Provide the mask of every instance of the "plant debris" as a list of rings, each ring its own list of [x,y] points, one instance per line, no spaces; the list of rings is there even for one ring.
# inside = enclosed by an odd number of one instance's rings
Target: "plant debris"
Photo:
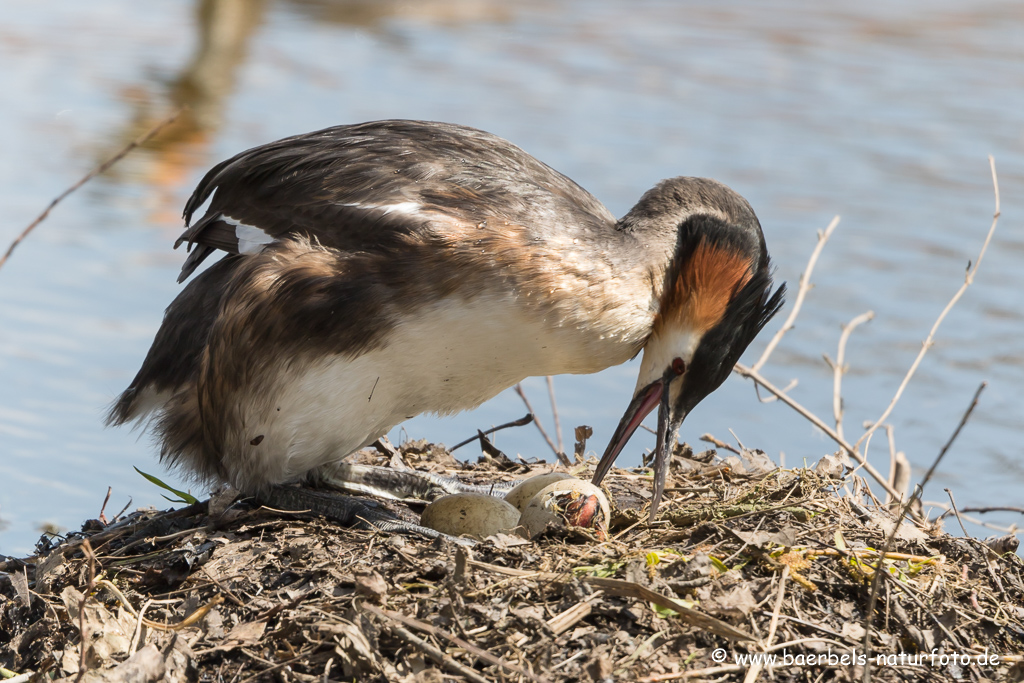
[[[832,468],[774,469],[752,455],[721,461],[682,446],[674,457],[658,523],[647,525],[645,507],[650,497],[650,473],[615,469],[606,481],[614,502],[608,539],[602,542],[580,530],[553,529],[535,543],[501,533],[469,548],[439,540],[340,528],[315,516],[263,509],[229,491],[174,511],[141,510],[106,525],[94,519],[66,538],[41,540],[34,557],[0,561],[0,674],[20,680],[145,681],[483,681],[752,680],[761,672],[777,681],[860,680],[867,665],[872,680],[1021,680],[1024,671],[1024,565],[1013,542],[993,549],[980,540],[948,536],[936,524],[902,524],[879,568],[879,553],[899,513],[873,501],[860,479]],[[413,441],[400,449],[405,463],[479,482],[523,478],[524,465],[511,472],[493,457],[468,466],[452,459],[444,447]],[[865,618],[874,572],[883,573],[870,625]],[[365,464],[387,465],[394,456],[364,450],[356,456]],[[385,503],[408,517],[423,509]],[[532,465],[534,474],[552,467]]]

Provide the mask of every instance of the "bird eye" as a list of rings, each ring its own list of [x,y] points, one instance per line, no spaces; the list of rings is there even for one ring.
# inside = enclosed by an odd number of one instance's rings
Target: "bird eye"
[[[672,369],[674,373],[678,376],[682,375],[686,369],[686,364],[681,358],[677,357],[672,362]]]

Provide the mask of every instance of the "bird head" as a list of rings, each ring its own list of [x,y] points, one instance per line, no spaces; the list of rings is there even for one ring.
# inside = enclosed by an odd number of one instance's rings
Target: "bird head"
[[[654,456],[654,488],[649,519],[653,521],[664,490],[670,454],[674,447],[678,428],[695,406],[723,383],[749,344],[784,303],[784,284],[773,292],[769,261],[759,223],[745,201],[723,185],[697,185],[701,189],[712,188],[729,200],[728,211],[716,210],[707,213],[692,209],[678,225],[676,240],[660,291],[656,293],[657,311],[650,336],[644,346],[641,367],[633,398],[621,419],[599,463],[593,481],[599,483],[647,414],[658,408],[657,440]],[[691,182],[714,183],[697,179],[676,179]]]

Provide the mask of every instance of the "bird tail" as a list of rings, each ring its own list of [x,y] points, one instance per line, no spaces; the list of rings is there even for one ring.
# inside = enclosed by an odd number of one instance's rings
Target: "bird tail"
[[[119,426],[132,421],[141,420],[155,411],[165,409],[173,397],[189,385],[194,385],[198,378],[200,361],[211,330],[220,310],[222,298],[239,263],[238,257],[229,255],[212,265],[189,283],[166,309],[162,323],[139,371],[128,387],[112,404],[106,418],[107,425]]]

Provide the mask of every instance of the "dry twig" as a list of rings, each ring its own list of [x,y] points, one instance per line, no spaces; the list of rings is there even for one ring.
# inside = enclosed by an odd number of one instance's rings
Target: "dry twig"
[[[184,110],[183,107],[158,123],[147,132],[126,145],[113,156],[97,166],[55,198],[50,203],[39,216],[28,225],[12,242],[4,255],[0,259],[0,269],[4,265],[17,247],[49,214],[59,203],[90,180],[106,171],[134,149],[144,144],[168,125],[175,121]]]
[[[560,421],[552,376],[548,375],[546,378],[547,387],[553,416],[554,428],[556,434],[558,454],[564,453],[564,446],[560,424]]]
[[[552,440],[543,427],[525,393],[520,383],[516,383],[514,389],[521,398],[531,415],[534,415],[534,423],[547,443],[562,465],[569,467],[573,465],[568,458],[556,445]]]
[[[807,293],[812,287],[810,279],[817,261],[825,245],[840,222],[840,216],[835,216],[823,232],[818,231],[818,241],[809,259],[804,272],[800,277],[798,291],[793,307],[785,322],[768,343],[761,356],[751,367],[752,371],[757,372],[765,365],[775,348],[787,332],[794,327],[794,322],[801,309]]]
[[[791,398],[788,394],[777,388],[760,374],[741,364],[736,364],[735,371],[739,374],[752,380],[777,397],[807,419],[831,438],[864,468],[882,487],[885,491],[896,498],[900,497],[888,482],[888,478],[883,475],[866,460],[862,454],[813,413]]]
[[[989,159],[995,198],[995,206],[991,224],[978,256],[972,265],[969,261],[963,283],[935,321],[918,354],[898,388],[895,395],[881,415],[854,444],[857,448],[876,431],[889,416],[902,395],[911,378],[912,378],[926,353],[933,344],[935,335],[939,327],[966,290],[972,283],[993,236],[1001,213],[999,187],[994,159],[990,154]]]
[[[83,592],[82,599],[79,605],[79,666],[77,675],[74,683],[80,683],[87,671],[86,666],[86,654],[90,640],[86,630],[86,604],[97,583],[97,577],[96,566],[98,562],[91,546],[89,539],[84,539],[81,546],[84,555],[88,563],[89,580]]]
[[[830,428],[818,417],[788,396],[786,390],[780,390],[764,378],[759,371],[785,332],[790,328],[808,287],[809,278],[802,277],[800,289],[794,308],[783,327],[772,340],[759,360],[751,368],[737,363],[734,371],[761,386],[802,415],[831,438],[862,466],[867,473],[896,501],[902,498],[890,481],[868,462],[860,449],[862,445],[866,447],[875,431],[882,426],[892,412],[927,351],[932,346],[936,332],[950,311],[971,284],[990,243],[1001,214],[998,180],[993,156],[989,157],[995,200],[995,207],[991,224],[978,256],[973,265],[969,262],[963,283],[935,321],[916,358],[905,375],[894,396],[879,418],[871,423],[857,441],[851,445],[844,438],[841,428],[841,398],[838,393],[842,371],[842,357],[845,353],[845,341],[852,329],[863,322],[866,315],[857,317],[846,327],[840,340],[840,350],[833,369],[836,374],[834,381],[833,407],[836,420],[836,429]],[[809,273],[830,231],[826,230],[826,235],[819,235],[819,241],[809,263]],[[834,229],[835,219],[829,227]]]
[[[843,411],[841,393],[841,387],[842,377],[849,368],[845,364],[845,353],[847,344],[852,331],[860,325],[873,319],[874,315],[873,311],[868,311],[856,317],[847,324],[843,325],[838,345],[836,361],[832,361],[827,355],[823,356],[833,371],[833,410],[837,434],[844,439],[842,424]]]
[[[507,428],[513,427],[524,426],[534,421],[535,417],[532,412],[525,416],[516,420],[496,426],[482,432],[485,436]],[[449,448],[450,453],[461,447],[479,439],[479,430],[476,435],[464,440]]]
[[[954,497],[952,491],[948,488],[944,488],[944,490],[947,494],[950,500],[951,508],[954,513],[964,535],[965,536],[969,536],[969,535],[964,525],[956,506]]]
[[[379,617],[384,617],[433,636],[442,638],[467,651],[489,664],[523,676],[536,683],[549,683],[546,678],[533,674],[514,664],[502,660],[454,635],[420,620],[400,613],[382,609],[368,603],[362,603],[361,607]]]
[[[872,584],[865,616],[863,652],[867,660],[863,672],[863,683],[870,683],[870,663],[872,619],[882,576],[888,574],[882,570],[884,556],[888,553],[903,521],[922,494],[924,489],[972,413],[978,402],[981,393],[988,384],[983,381],[979,386],[956,428],[941,450],[910,498],[902,505],[900,514],[885,540],[878,563],[872,576]],[[940,622],[940,627],[945,628]]]
[[[737,449],[729,443],[721,441],[711,434],[709,433],[704,433],[700,438],[700,440],[711,444],[718,448],[730,451],[738,455],[742,455],[741,451]]]

